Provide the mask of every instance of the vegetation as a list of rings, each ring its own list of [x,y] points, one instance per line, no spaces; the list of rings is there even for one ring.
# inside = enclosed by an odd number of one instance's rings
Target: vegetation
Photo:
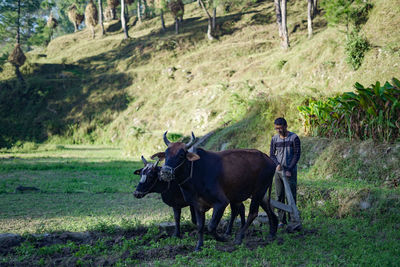
[[[346,61],[352,66],[354,70],[356,70],[361,67],[362,62],[365,54],[369,49],[370,45],[367,39],[361,36],[360,35],[358,31],[353,31],[353,32],[349,34],[347,38],[346,49],[347,56]]]
[[[310,100],[307,106],[299,106],[298,108],[303,117],[306,130],[315,136],[356,138],[365,140],[371,138],[378,141],[384,141],[388,142],[400,139],[400,101],[400,81],[394,78],[393,85],[387,82],[382,87],[378,81],[370,87],[366,88],[357,82],[355,85],[356,93],[351,92],[347,92],[335,97],[328,98],[327,100]]]
[[[119,266],[136,264],[145,265],[233,265],[246,264],[254,266],[269,265],[294,265],[298,264],[313,265],[331,265],[335,264],[354,265],[380,264],[393,265],[398,262],[400,205],[398,161],[400,157],[400,147],[395,145],[374,145],[370,142],[356,142],[350,145],[342,140],[314,139],[303,138],[303,156],[300,162],[298,203],[303,221],[303,230],[292,235],[280,230],[276,241],[267,243],[268,224],[252,225],[243,245],[234,247],[232,238],[226,243],[215,242],[211,236],[206,235],[204,250],[198,254],[193,252],[196,240],[196,228],[190,223],[190,213],[188,209],[183,209],[183,239],[172,238],[173,228],[159,228],[159,222],[173,221],[173,211],[162,202],[159,196],[152,194],[143,199],[134,199],[132,192],[139,179],[131,173],[144,164],[126,158],[120,149],[101,146],[27,146],[0,154],[0,193],[1,199],[0,232],[22,233],[23,241],[20,245],[4,249],[1,261],[2,265],[115,265]],[[18,185],[39,187],[40,192],[14,192]],[[229,213],[225,212],[224,220],[229,219]],[[238,231],[238,223],[233,230]],[[212,216],[208,211],[207,218]]]
[[[381,3],[370,10],[368,20],[362,27],[362,32],[371,44],[371,49],[366,51],[362,66],[355,72],[345,64],[345,36],[340,27],[326,27],[326,19],[318,14],[314,19],[314,38],[306,40],[307,33],[303,21],[307,8],[305,3],[288,3],[288,26],[293,47],[288,52],[280,51],[276,27],[274,7],[270,2],[253,3],[249,1],[244,4],[246,12],[239,13],[243,6],[237,3],[231,6],[229,12],[220,9],[224,4],[218,5],[217,31],[218,42],[209,43],[204,37],[208,21],[203,12],[196,3],[186,4],[185,9],[185,23],[182,32],[176,36],[173,32],[173,19],[171,15],[166,16],[168,31],[162,33],[159,18],[146,19],[143,23],[129,26],[129,34],[132,38],[124,42],[120,26],[116,21],[106,22],[105,27],[108,35],[87,41],[87,30],[55,38],[45,50],[27,53],[28,60],[20,69],[26,81],[26,89],[20,88],[14,78],[14,70],[6,63],[0,76],[1,100],[2,146],[11,147],[17,142],[86,143],[122,145],[129,155],[152,154],[155,150],[163,148],[161,135],[166,129],[186,136],[193,130],[197,137],[216,129],[221,129],[212,140],[215,149],[219,149],[218,145],[229,143],[228,147],[256,147],[268,151],[269,137],[274,133],[270,122],[274,117],[283,115],[287,117],[293,131],[301,132],[302,127],[296,106],[302,105],[310,98],[328,97],[346,90],[357,81],[368,84],[374,82],[376,76],[385,81],[398,76],[395,67],[398,61],[398,29],[389,26],[397,22],[385,23],[389,28],[379,28],[380,22],[376,20],[381,12],[394,12],[390,3]],[[376,32],[382,33],[379,38],[375,37]],[[392,14],[393,21],[399,17]]]

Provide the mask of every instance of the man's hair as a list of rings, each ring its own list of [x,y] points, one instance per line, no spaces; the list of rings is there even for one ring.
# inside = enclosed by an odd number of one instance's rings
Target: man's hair
[[[274,122],[275,125],[278,125],[287,126],[287,122],[284,118],[280,117],[281,118],[277,118]]]

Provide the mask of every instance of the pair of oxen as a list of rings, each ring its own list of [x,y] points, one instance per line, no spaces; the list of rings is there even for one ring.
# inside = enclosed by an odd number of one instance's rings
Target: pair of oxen
[[[145,165],[142,169],[136,170],[134,174],[140,174],[141,179],[134,193],[135,197],[140,198],[151,192],[161,193],[162,199],[165,203],[173,208],[175,221],[175,236],[180,236],[180,222],[181,208],[190,206],[192,222],[197,225],[198,233],[198,240],[195,250],[200,250],[203,245],[203,237],[205,221],[205,212],[213,207],[213,214],[208,226],[209,233],[219,241],[226,241],[225,237],[217,233],[217,227],[228,204],[232,207],[231,217],[225,234],[230,235],[235,217],[240,213],[242,225],[235,239],[235,244],[240,244],[244,238],[246,230],[258,215],[259,205],[263,208],[269,217],[270,231],[268,239],[275,237],[277,230],[278,221],[270,206],[271,187],[276,166],[268,156],[259,150],[251,149],[237,149],[213,152],[199,148],[190,150],[195,140],[193,132],[190,143],[176,142],[169,142],[166,131],[163,137],[167,147],[166,151],[154,154],[151,158],[157,160],[154,164],[147,162],[142,155],[142,160]],[[249,213],[246,222],[244,217],[245,210],[242,202],[251,197]],[[165,164],[161,167],[157,166],[161,160],[165,160]]]

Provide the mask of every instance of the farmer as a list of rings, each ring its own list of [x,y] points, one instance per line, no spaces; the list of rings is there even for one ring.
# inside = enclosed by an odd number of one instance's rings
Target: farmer
[[[278,133],[272,137],[270,148],[270,156],[276,165],[275,183],[276,189],[276,194],[279,202],[285,203],[285,190],[282,178],[282,171],[285,172],[294,200],[296,203],[297,180],[297,163],[300,157],[301,152],[299,136],[287,130],[287,121],[283,118],[277,118],[274,122],[275,129]],[[286,217],[286,213],[282,210],[278,210],[279,223],[278,227],[282,228],[284,224],[287,224]]]

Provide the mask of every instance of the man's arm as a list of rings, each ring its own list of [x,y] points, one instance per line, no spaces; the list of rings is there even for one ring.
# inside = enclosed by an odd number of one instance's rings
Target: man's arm
[[[274,139],[271,139],[270,150],[270,158],[272,159],[276,166],[278,166],[280,164],[277,159],[275,155],[276,147],[276,145],[274,141],[272,140]]]
[[[300,158],[301,152],[301,145],[299,137],[296,137],[294,140],[294,154],[292,159],[288,167],[288,170],[291,171],[295,167],[297,163]]]

